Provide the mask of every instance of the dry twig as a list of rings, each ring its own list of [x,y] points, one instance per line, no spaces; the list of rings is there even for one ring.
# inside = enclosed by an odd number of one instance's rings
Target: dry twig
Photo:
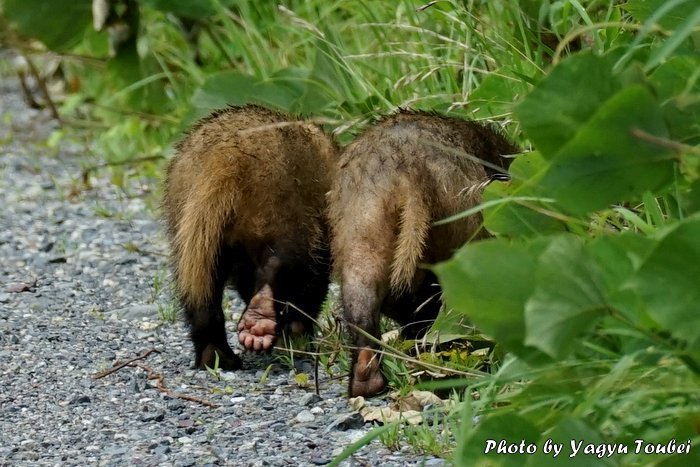
[[[99,379],[109,375],[127,366],[138,367],[145,371],[149,380],[155,380],[156,388],[170,397],[195,402],[213,408],[218,407],[214,403],[205,399],[173,391],[166,386],[164,382],[164,375],[157,372],[152,368],[140,361],[144,359],[153,353],[161,353],[154,348],[144,352],[140,355],[124,362],[116,362],[111,368],[94,374],[92,379]]]

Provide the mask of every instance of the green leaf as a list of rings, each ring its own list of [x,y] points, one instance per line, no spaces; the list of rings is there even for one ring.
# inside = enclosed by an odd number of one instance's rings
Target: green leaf
[[[632,14],[634,18],[641,22],[645,22],[651,19],[659,24],[664,28],[674,30],[688,18],[693,12],[697,5],[695,0],[630,0],[623,5],[623,8]]]
[[[300,100],[300,112],[305,113],[319,113],[330,106],[335,102],[354,101],[352,89],[356,87],[351,76],[348,72],[342,59],[329,41],[325,39],[317,39],[316,55],[313,68],[309,74],[304,93]]]
[[[594,458],[596,466],[613,466],[618,465],[612,459],[595,455],[587,455],[583,453],[588,444],[599,446],[604,443],[602,436],[581,419],[568,417],[560,421],[543,435],[538,442],[538,452],[534,455],[529,457],[525,466],[537,467],[558,466],[563,465],[577,467],[587,467],[591,465]],[[555,457],[554,444],[557,444],[560,448],[559,454]],[[548,454],[544,450],[549,450]]]
[[[192,101],[199,108],[211,110],[223,107],[229,105],[239,105],[244,104],[254,89],[258,81],[255,77],[234,71],[226,71],[210,75],[203,85],[195,92]]]
[[[639,295],[647,307],[648,313],[666,330],[670,331],[675,337],[687,341],[692,350],[698,350],[700,346],[700,314],[697,307],[700,302],[700,287],[697,282],[700,277],[700,217],[695,216],[682,222],[665,232],[658,245],[648,256],[635,275],[624,287]]]
[[[551,159],[561,147],[574,137],[584,123],[593,116],[601,105],[621,88],[620,82],[611,73],[613,56],[599,57],[588,54],[577,54],[566,59],[550,72],[526,98],[515,109],[515,116],[521,123],[525,131],[536,147],[546,159]]]
[[[474,334],[474,329],[470,321],[466,315],[455,310],[446,308],[441,311],[426,334],[424,340],[431,344],[440,344],[457,339],[467,339]]]
[[[205,20],[215,15],[217,10],[212,0],[199,0],[195,1],[189,0],[140,0],[142,4],[163,12],[172,13],[177,16],[183,18]]]
[[[598,318],[604,315],[606,307],[605,288],[600,269],[587,252],[583,241],[577,237],[566,235],[554,238],[543,253],[539,257],[536,272],[535,291],[525,306],[525,320],[527,333],[525,344],[539,349],[556,359],[561,359],[572,350],[576,343],[577,336],[592,328]]]
[[[554,208],[552,204],[538,201],[536,195],[536,184],[549,165],[537,151],[516,157],[510,167],[512,180],[508,182],[492,182],[485,190],[483,196],[484,204],[511,199],[511,201],[484,209],[484,224],[489,231],[496,234],[510,236],[525,236],[538,235],[562,231],[565,227],[561,221],[543,212]]]
[[[676,440],[678,444],[685,444],[689,441],[692,448],[689,453],[679,454],[668,457],[654,466],[658,467],[684,467],[690,465],[700,465],[700,450],[694,448],[700,443],[700,436],[698,428],[700,425],[700,412],[694,412],[686,415],[676,421],[672,438]]]
[[[503,239],[493,239],[467,245],[458,251],[452,259],[434,266],[435,271],[439,278],[448,307],[473,320],[480,329],[495,339],[509,350],[521,355],[531,354],[532,350],[526,349],[523,343],[525,336],[525,325],[524,310],[526,302],[535,289],[535,279],[534,268],[539,254],[547,245],[546,239],[539,239],[525,243],[512,243]]]
[[[517,450],[522,441],[524,447],[535,445],[540,436],[539,430],[527,419],[513,413],[501,413],[484,417],[469,433],[458,446],[455,458],[456,466],[522,466],[530,455],[525,452],[510,454],[498,453],[498,443],[503,440],[507,444],[515,444]]]
[[[689,144],[697,144],[700,140],[700,76],[696,73],[700,66],[700,59],[696,56],[674,56],[655,70],[649,77],[650,81],[654,86],[662,105],[662,110],[670,132],[670,136],[674,139]]]
[[[687,211],[692,214],[695,213],[700,212],[700,180],[697,180],[691,184],[688,192],[684,195],[684,204]]]
[[[671,37],[666,39],[659,48],[654,49],[645,66],[645,70],[649,70],[664,62],[668,58],[690,37],[696,32],[698,24],[700,24],[700,7],[698,7],[681,23]],[[693,46],[690,50],[697,51]]]
[[[527,83],[522,79],[513,77],[513,73],[509,70],[500,69],[488,74],[477,88],[469,94],[469,107],[472,113],[472,118],[477,119],[503,116],[511,113],[516,99],[527,93],[528,89]]]
[[[556,154],[549,169],[539,184],[543,193],[556,199],[564,208],[573,213],[582,214],[607,207],[611,203],[639,198],[646,190],[655,191],[662,189],[674,179],[674,156],[668,149],[646,142],[633,132],[642,132],[657,137],[667,137],[667,133],[659,107],[654,98],[645,87],[638,85],[625,88],[600,107],[595,114],[577,133],[575,137]]]
[[[267,80],[262,80],[254,76],[240,73],[235,71],[226,71],[210,75],[203,85],[195,92],[192,101],[197,111],[198,116],[203,116],[212,110],[224,107],[228,105],[242,105],[248,103],[256,103],[286,111],[292,111],[295,101],[299,99],[304,89],[302,84],[306,74],[303,70],[289,68],[273,73]]]
[[[619,235],[607,235],[596,238],[588,246],[588,251],[595,262],[600,266],[601,278],[608,293],[608,302],[610,306],[623,314],[629,321],[646,329],[652,327],[654,323],[645,311],[639,295],[628,289],[622,289],[623,285],[629,280],[655,246],[657,242],[652,239],[630,233]]]
[[[91,0],[3,0],[4,15],[20,34],[29,38],[35,38],[41,41],[50,49],[56,51],[67,51],[81,41],[87,28],[92,26],[92,19]]]

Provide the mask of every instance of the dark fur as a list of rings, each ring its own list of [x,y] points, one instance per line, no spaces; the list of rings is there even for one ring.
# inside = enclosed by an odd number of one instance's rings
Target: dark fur
[[[299,320],[311,328],[309,319],[285,304],[290,303],[312,316],[318,311],[327,291],[330,263],[325,210],[325,195],[329,188],[338,150],[335,142],[318,127],[257,106],[250,105],[221,110],[198,122],[177,146],[177,153],[169,165],[165,182],[163,209],[172,251],[175,285],[191,331],[196,366],[213,365],[217,353],[221,369],[238,369],[242,364],[227,342],[221,303],[225,285],[230,282],[247,304],[266,283],[272,288],[278,324]]]
[[[482,228],[482,217],[478,214],[444,225],[432,226],[434,222],[480,204],[482,188],[496,175],[507,172],[510,159],[501,156],[518,153],[518,149],[497,132],[478,123],[417,112],[402,111],[380,121],[365,132],[346,148],[340,159],[340,167],[329,195],[329,210],[332,229],[332,247],[335,273],[341,282],[345,318],[350,324],[354,350],[349,392],[350,396],[370,396],[384,390],[386,383],[381,373],[375,343],[355,328],[359,329],[378,339],[380,311],[401,323],[405,336],[414,337],[426,331],[441,307],[440,290],[434,275],[419,265],[445,260],[466,241],[488,235]]]

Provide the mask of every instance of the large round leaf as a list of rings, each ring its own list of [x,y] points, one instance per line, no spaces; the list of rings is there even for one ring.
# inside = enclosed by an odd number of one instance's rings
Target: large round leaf
[[[4,0],[4,14],[12,26],[22,35],[40,40],[50,49],[56,51],[65,51],[79,43],[82,39],[87,28],[92,26],[92,19],[91,0]]]

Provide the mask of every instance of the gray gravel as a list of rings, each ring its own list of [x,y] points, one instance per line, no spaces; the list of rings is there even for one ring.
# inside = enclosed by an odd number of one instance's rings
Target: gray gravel
[[[0,386],[0,465],[227,465],[244,466],[323,465],[372,428],[355,415],[345,399],[345,380],[326,381],[322,375],[320,399],[311,389],[298,387],[285,366],[276,363],[266,380],[263,376],[272,358],[246,356],[247,370],[222,374],[221,380],[192,369],[192,352],[183,323],[165,323],[157,314],[170,305],[165,241],[151,205],[159,182],[132,178],[124,190],[109,184],[109,172],[98,173],[90,180],[93,188],[81,189],[81,168],[90,163],[83,145],[64,139],[56,146],[46,144],[56,126],[44,113],[25,108],[16,80],[4,76],[0,80]],[[441,465],[441,460],[417,455],[407,446],[394,453],[376,440],[346,461],[344,465]],[[170,390],[216,404],[216,408],[165,394],[142,367],[127,367],[97,380],[92,375],[151,349],[158,350],[142,361]]]

